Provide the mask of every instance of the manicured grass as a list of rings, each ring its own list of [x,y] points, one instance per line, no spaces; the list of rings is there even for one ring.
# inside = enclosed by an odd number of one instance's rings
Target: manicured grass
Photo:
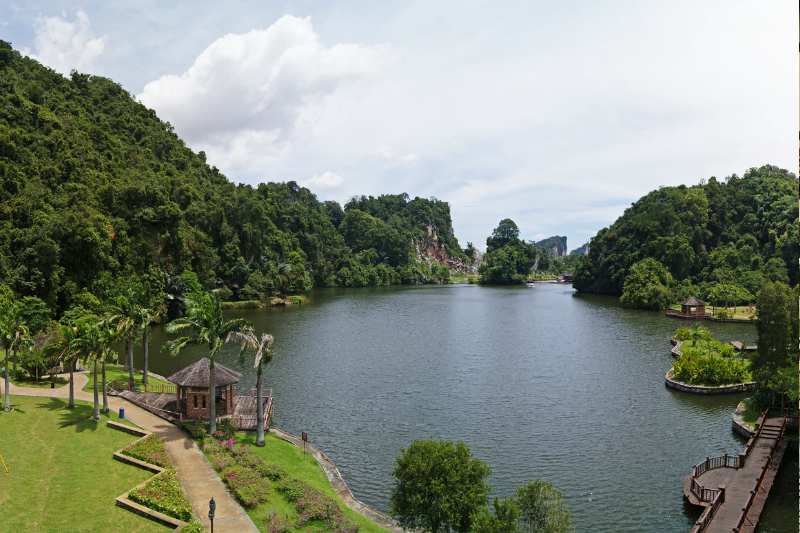
[[[756,319],[756,307],[752,306],[720,307],[714,307],[707,304],[705,308],[706,310],[706,315],[710,316],[719,317],[721,312],[725,312],[728,314],[727,318],[732,318],[746,320]],[[680,304],[673,304],[668,307],[672,310],[680,312],[682,308]]]
[[[47,532],[66,531],[113,531],[146,532],[167,531],[165,527],[114,505],[116,497],[152,476],[149,472],[112,459],[113,452],[134,441],[137,437],[106,427],[107,416],[96,423],[90,419],[92,407],[80,401],[74,409],[68,409],[62,399],[12,396],[13,411],[9,413],[0,412],[0,452],[11,472],[7,474],[0,465],[0,504],[3,531]]]
[[[55,388],[60,388],[69,383],[68,379],[57,376],[50,379],[43,377],[38,381],[28,376],[21,376],[10,380],[15,385],[20,387],[41,388],[51,388],[51,383],[55,383]]]
[[[122,365],[110,364],[106,364],[106,379],[107,383],[114,381],[123,381],[127,384],[128,378],[128,371]],[[151,374],[148,374],[148,384],[153,384],[166,385],[174,387],[174,385]],[[87,392],[92,392],[94,381],[92,369],[90,367],[87,374],[88,380],[83,390]],[[137,369],[134,373],[135,382],[137,386],[142,386],[142,376],[141,369]],[[102,380],[100,368],[98,366],[98,379]]]
[[[267,434],[264,447],[255,447],[255,435],[250,433],[237,433],[237,442],[250,445],[250,449],[264,461],[282,468],[289,477],[302,481],[333,499],[346,518],[357,524],[361,533],[377,533],[387,531],[361,515],[349,509],[336,494],[316,460],[310,455],[304,455],[302,450],[271,434]],[[266,502],[246,511],[261,531],[269,531],[265,518],[273,514],[284,517],[290,522],[294,522],[299,516],[295,507],[280,490],[272,490]],[[324,527],[319,524],[309,524],[304,527],[291,530],[300,532],[325,531]]]

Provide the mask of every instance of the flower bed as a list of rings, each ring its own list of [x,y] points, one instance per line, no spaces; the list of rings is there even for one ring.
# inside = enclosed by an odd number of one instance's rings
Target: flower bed
[[[170,463],[162,442],[156,435],[152,434],[135,442],[130,446],[124,449],[122,453],[133,458],[163,467],[169,467]]]
[[[273,514],[266,516],[266,530],[278,532],[291,530],[295,528],[323,526],[325,531],[334,531],[338,533],[356,533],[359,527],[343,515],[335,500],[301,480],[292,477],[280,466],[267,463],[259,457],[246,445],[236,444],[235,439],[209,441],[204,450],[211,464],[220,474],[223,480],[237,499],[245,508],[252,509],[279,493],[293,506],[297,513],[297,518],[293,520]]]
[[[152,509],[181,520],[188,521],[192,519],[192,512],[191,507],[184,494],[173,469],[169,468],[154,477],[142,487],[134,489],[129,493],[128,499]]]

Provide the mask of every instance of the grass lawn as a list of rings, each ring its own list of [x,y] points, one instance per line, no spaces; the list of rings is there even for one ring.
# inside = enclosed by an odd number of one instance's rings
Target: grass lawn
[[[106,379],[107,383],[117,380],[121,380],[127,383],[128,377],[128,371],[122,365],[112,364],[106,364]],[[149,373],[148,376],[148,384],[152,384],[167,385],[174,388],[174,385],[166,381],[156,377]],[[87,375],[88,379],[87,383],[83,390],[87,392],[92,392],[94,381],[92,369],[90,366]],[[142,386],[142,376],[141,369],[137,369],[134,373],[135,382],[137,386]],[[98,379],[102,380],[101,374],[101,370],[98,366]]]
[[[134,441],[137,437],[106,427],[106,415],[97,423],[90,420],[91,405],[80,401],[74,410],[69,410],[61,399],[12,396],[13,411],[9,413],[0,412],[0,452],[9,468],[9,474],[0,466],[0,506],[4,531],[49,532],[84,532],[107,531],[148,532],[165,531],[169,529],[115,505],[115,497],[152,476],[150,472],[116,461],[112,457],[113,452]]]
[[[756,315],[756,307],[752,306],[720,307],[714,307],[706,303],[706,314],[710,316],[718,317],[721,311],[727,312],[728,318],[732,318],[746,320],[754,319]],[[673,304],[668,307],[674,311],[681,312],[682,308],[680,304]]]
[[[49,380],[45,375],[38,381],[28,376],[22,376],[10,380],[14,385],[22,387],[41,388],[51,388],[51,383],[55,383],[55,388],[59,388],[69,383],[68,378],[56,376]]]
[[[732,318],[746,320],[754,319],[756,315],[756,306],[739,306],[726,308],[722,307],[712,307],[707,305],[706,307],[707,313],[715,317],[719,316],[720,312],[723,311],[727,312],[728,318]]]
[[[290,476],[303,481],[334,499],[346,517],[359,526],[359,531],[363,533],[377,533],[386,531],[361,515],[348,508],[336,494],[316,460],[310,455],[304,455],[302,450],[283,440],[271,434],[266,434],[265,447],[258,447],[254,445],[255,435],[251,433],[238,433],[237,442],[245,442],[252,445],[251,449],[267,463],[275,464],[284,468]],[[279,491],[275,490],[271,493],[268,501],[254,508],[247,511],[253,521],[261,531],[268,532],[265,519],[271,512],[287,517],[291,520],[297,517],[297,513],[293,505]],[[303,528],[292,530],[301,532],[324,531],[317,526],[308,526]]]

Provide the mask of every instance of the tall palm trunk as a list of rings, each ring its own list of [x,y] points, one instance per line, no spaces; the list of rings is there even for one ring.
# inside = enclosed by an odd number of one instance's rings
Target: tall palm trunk
[[[101,369],[102,367],[102,393],[103,407],[102,412],[107,414],[109,412],[109,408],[107,396],[106,368],[106,364],[105,359],[103,359]]]
[[[96,421],[99,421],[100,417],[99,411],[98,384],[98,376],[97,361],[95,358],[93,366],[93,375],[94,379],[93,388],[93,414],[92,418]]]
[[[10,398],[10,393],[9,364],[9,352],[8,348],[5,349],[4,376],[4,411],[11,411]]]
[[[149,338],[150,330],[149,326],[145,326],[143,334],[143,353],[144,363],[142,379],[143,384],[145,387],[145,391],[148,382],[149,344]]]
[[[133,364],[133,339],[128,339],[126,342],[127,356],[127,360],[129,375],[129,390],[134,391],[135,382]]]
[[[74,391],[74,375],[75,365],[76,359],[69,360],[69,391],[68,408],[75,408]]]
[[[209,433],[212,434],[216,432],[216,391],[215,368],[214,358],[211,358],[209,367]]]
[[[262,365],[259,364],[257,371],[257,379],[256,383],[257,391],[257,433],[256,446],[265,446],[265,439],[264,432],[265,434],[264,419],[263,402],[262,379]]]

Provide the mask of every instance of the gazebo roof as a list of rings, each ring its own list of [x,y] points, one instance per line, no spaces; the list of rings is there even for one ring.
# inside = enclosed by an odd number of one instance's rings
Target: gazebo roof
[[[210,361],[207,357],[204,357],[194,363],[178,371],[167,378],[167,380],[179,386],[188,387],[204,387],[208,389]],[[215,378],[216,386],[224,386],[239,382],[241,374],[218,363],[215,363]]]
[[[705,304],[706,303],[692,296],[688,298],[684,301],[682,305],[687,306],[704,306]]]

